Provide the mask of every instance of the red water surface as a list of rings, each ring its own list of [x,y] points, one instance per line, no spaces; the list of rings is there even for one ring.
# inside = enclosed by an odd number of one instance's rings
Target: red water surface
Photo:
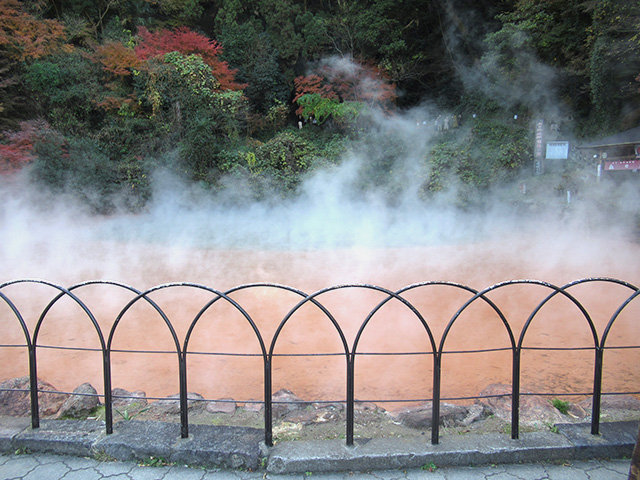
[[[505,280],[528,278],[559,284],[590,276],[612,277],[640,284],[640,245],[631,241],[618,241],[614,250],[588,240],[558,246],[516,237],[495,242],[388,249],[354,249],[301,251],[192,249],[100,243],[77,253],[83,267],[57,270],[49,279],[66,286],[96,278],[121,281],[141,289],[172,282],[204,284],[221,291],[246,283],[267,282],[288,285],[309,293],[332,285],[366,283],[394,290],[417,282],[440,281],[458,282],[479,290]],[[366,328],[357,346],[356,373],[356,399],[379,401],[386,400],[429,399],[432,394],[433,356],[429,334],[413,312],[399,301],[391,301],[376,314]],[[219,301],[206,311],[191,335],[188,360],[188,390],[212,399],[230,397],[237,400],[264,399],[264,372],[258,336],[240,312],[226,301]],[[530,391],[559,393],[590,392],[593,380],[593,349],[594,337],[582,313],[568,299],[558,296],[542,309],[531,325],[523,344],[528,347],[571,347],[575,350],[525,350],[522,359],[522,387]],[[286,387],[306,400],[345,400],[346,365],[343,345],[336,328],[316,306],[306,305],[293,314],[281,332],[274,349],[275,354],[343,354],[322,356],[277,356],[273,363],[273,391]],[[178,393],[178,364],[175,343],[165,321],[145,302],[137,302],[122,318],[113,339],[112,386],[145,391],[148,396],[159,397]],[[99,392],[103,392],[102,359],[100,352],[50,349],[45,346],[100,349],[96,328],[74,302],[64,298],[48,314],[38,335],[38,376],[63,391],[71,391],[81,383],[89,381]],[[511,351],[444,354],[442,372],[442,398],[474,396],[490,383],[511,383]],[[453,324],[444,343],[446,352],[508,348],[512,344],[503,322],[485,302],[474,302]],[[268,351],[279,322],[302,298],[296,294],[272,287],[245,289],[230,295],[253,318]],[[317,297],[342,327],[349,350],[366,316],[386,295],[366,288],[356,286],[332,291]],[[438,347],[449,320],[472,294],[449,285],[414,288],[404,296],[424,317]],[[162,289],[149,295],[167,314],[181,346],[191,321],[214,295],[200,288],[183,286]],[[506,315],[516,341],[529,314],[552,290],[541,286],[514,285],[498,289],[488,295]],[[598,340],[615,309],[633,292],[619,285],[598,282],[576,287],[571,291],[592,316]],[[607,391],[640,391],[640,349],[606,350],[603,389]],[[74,291],[93,312],[106,337],[118,313],[132,297],[131,292],[112,286],[86,286]],[[17,284],[1,290],[19,307],[32,334],[39,314],[57,291],[43,285]],[[607,346],[640,345],[639,300],[626,308],[609,335]],[[25,347],[4,347],[0,349],[0,380],[29,374]],[[25,345],[24,335],[8,306],[0,304],[3,345]],[[364,354],[409,352],[413,355],[364,355]]]

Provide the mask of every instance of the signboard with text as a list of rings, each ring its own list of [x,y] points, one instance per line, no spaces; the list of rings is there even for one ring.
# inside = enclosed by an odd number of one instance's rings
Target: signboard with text
[[[640,160],[626,160],[624,161],[617,161],[605,162],[605,170],[630,170],[628,171],[640,169]]]
[[[568,159],[569,153],[569,141],[556,141],[554,142],[548,142],[546,145],[546,159],[559,160],[563,160]]]

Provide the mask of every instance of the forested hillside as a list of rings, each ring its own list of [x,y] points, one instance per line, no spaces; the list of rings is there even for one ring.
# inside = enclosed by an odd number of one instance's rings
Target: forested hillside
[[[161,167],[214,191],[234,186],[240,199],[260,199],[275,192],[281,199],[294,194],[306,173],[339,163],[355,145],[370,158],[355,184],[359,190],[381,190],[391,202],[403,188],[403,176],[397,176],[396,159],[416,154],[406,140],[407,128],[415,128],[411,135],[430,139],[410,175],[420,178],[420,195],[425,199],[455,181],[468,190],[484,189],[513,178],[531,166],[534,120],[540,118],[557,125],[565,139],[593,138],[640,124],[640,1],[634,0],[19,0],[0,0],[0,181],[27,167],[30,178],[53,191],[71,191],[102,212],[123,205],[133,210],[143,207],[151,194],[150,176]],[[395,122],[403,129],[379,129],[380,122]]]

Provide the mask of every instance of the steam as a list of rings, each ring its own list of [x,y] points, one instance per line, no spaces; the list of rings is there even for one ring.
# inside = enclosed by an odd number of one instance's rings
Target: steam
[[[270,275],[270,263],[261,264],[258,252],[310,252],[318,263],[340,251],[350,259],[349,270],[318,277],[316,287],[331,281],[385,281],[381,258],[391,259],[399,265],[421,264],[422,276],[408,274],[406,283],[447,278],[465,283],[466,279],[454,275],[472,271],[474,263],[483,264],[488,259],[520,265],[488,276],[487,281],[502,281],[518,272],[530,277],[543,276],[560,265],[576,278],[580,276],[627,274],[629,262],[619,261],[614,253],[600,246],[601,237],[627,240],[637,204],[633,188],[618,185],[610,188],[587,177],[569,204],[556,185],[523,191],[522,186],[533,180],[530,176],[487,192],[464,210],[458,207],[459,185],[450,184],[447,189],[426,199],[421,193],[426,178],[425,159],[438,137],[431,123],[441,113],[434,105],[425,105],[409,111],[390,114],[372,109],[368,135],[352,145],[340,163],[314,171],[304,179],[298,196],[286,199],[276,197],[259,202],[249,202],[232,181],[214,193],[159,170],[154,173],[152,199],[144,212],[133,214],[124,211],[107,216],[94,216],[70,196],[46,194],[29,183],[28,173],[0,179],[0,228],[3,240],[0,261],[3,281],[32,276],[65,282],[101,278],[155,284],[171,280],[190,281],[220,279],[228,284],[267,280],[294,284],[307,273],[278,266],[278,279]],[[524,95],[502,83],[494,84],[472,71],[465,79],[470,86],[486,88],[505,102],[524,102],[549,106],[552,90],[545,87],[554,75],[528,56],[530,81],[541,84]],[[230,279],[214,264],[225,256],[250,258],[256,268],[238,267]],[[352,73],[357,66],[345,59],[331,59],[333,70]],[[375,177],[377,165],[384,165],[382,178]],[[608,211],[602,208],[603,197],[613,206]],[[303,269],[317,269],[305,264]]]

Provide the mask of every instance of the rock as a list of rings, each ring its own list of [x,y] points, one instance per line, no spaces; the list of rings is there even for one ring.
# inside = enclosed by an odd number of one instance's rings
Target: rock
[[[372,412],[385,411],[385,410],[374,403],[370,402],[363,402],[356,400],[355,399],[354,406],[354,411],[359,412],[357,411],[364,412]]]
[[[272,412],[273,418],[282,418],[294,410],[301,410],[306,408],[309,403],[302,400],[289,390],[285,389],[281,389],[272,395]]]
[[[89,383],[87,382],[80,385],[74,389],[73,394],[69,396],[60,409],[58,413],[58,417],[65,418],[84,418],[91,414],[92,410],[99,404],[99,400],[96,389]]]
[[[302,429],[302,423],[283,422],[273,426],[273,436],[294,436],[299,433]]]
[[[152,403],[148,406],[156,413],[165,414],[180,414],[180,405],[179,394],[175,394]],[[187,409],[190,411],[194,410],[196,411],[203,410],[205,407],[204,397],[198,393],[188,392],[187,395]]]
[[[313,407],[318,410],[325,410],[340,413],[346,410],[346,403],[331,403],[313,402]]]
[[[262,401],[258,401],[254,402],[254,399],[250,399],[250,402],[245,403],[243,407],[245,410],[255,412],[262,412],[264,409],[264,404]]]
[[[630,395],[602,395],[601,400],[601,409],[633,410],[640,411],[640,400]],[[592,398],[590,397],[576,404],[590,413],[592,410]]]
[[[28,390],[26,391],[0,391],[0,415],[19,416],[29,416],[31,407],[30,400],[30,381],[28,376],[10,379],[0,383],[0,390],[8,389],[15,390]],[[57,391],[53,385],[38,379],[38,404],[39,414],[43,416],[48,416],[56,414],[68,396],[63,394],[51,393],[46,393],[39,390]]]
[[[632,453],[631,463],[630,467],[628,480],[635,480],[640,479],[640,431],[639,429],[636,443],[634,449]]]
[[[433,402],[427,402],[421,406],[402,409],[391,413],[392,418],[396,421],[410,428],[419,429],[428,429],[432,427]],[[469,411],[467,407],[445,403],[441,403],[439,421],[440,425],[467,425],[463,422],[469,417]],[[467,420],[470,424],[472,420]]]
[[[325,409],[321,409],[316,412],[316,417],[313,421],[313,423],[325,423],[329,422],[342,421],[343,417],[340,414],[340,410]]]
[[[467,426],[477,421],[483,420],[488,417],[489,413],[487,407],[481,403],[477,403],[467,407],[467,415],[461,422],[462,425]]]
[[[307,425],[315,422],[318,417],[318,412],[314,410],[308,410],[295,410],[285,415],[283,419],[284,423],[298,424]]]
[[[207,402],[206,411],[210,413],[217,413],[234,414],[236,410],[237,406],[236,402],[231,398],[224,398],[218,400]]]
[[[140,390],[132,392],[126,390],[121,388],[114,388],[112,391],[112,403],[114,408],[120,408],[127,407],[133,404],[140,405],[147,405],[148,403],[145,392]],[[128,397],[126,398],[115,398],[117,397]]]
[[[583,419],[589,416],[590,414],[590,410],[586,410],[583,406],[579,405],[580,404],[570,403],[568,411],[568,415],[574,418],[579,419]]]
[[[546,397],[531,395],[521,395],[528,392],[524,389],[521,389],[519,419],[521,424],[540,427],[545,425],[566,422],[567,418],[556,409]],[[502,384],[492,384],[485,388],[479,395],[489,398],[482,398],[477,401],[487,406],[499,418],[507,422],[511,422],[511,386]]]

